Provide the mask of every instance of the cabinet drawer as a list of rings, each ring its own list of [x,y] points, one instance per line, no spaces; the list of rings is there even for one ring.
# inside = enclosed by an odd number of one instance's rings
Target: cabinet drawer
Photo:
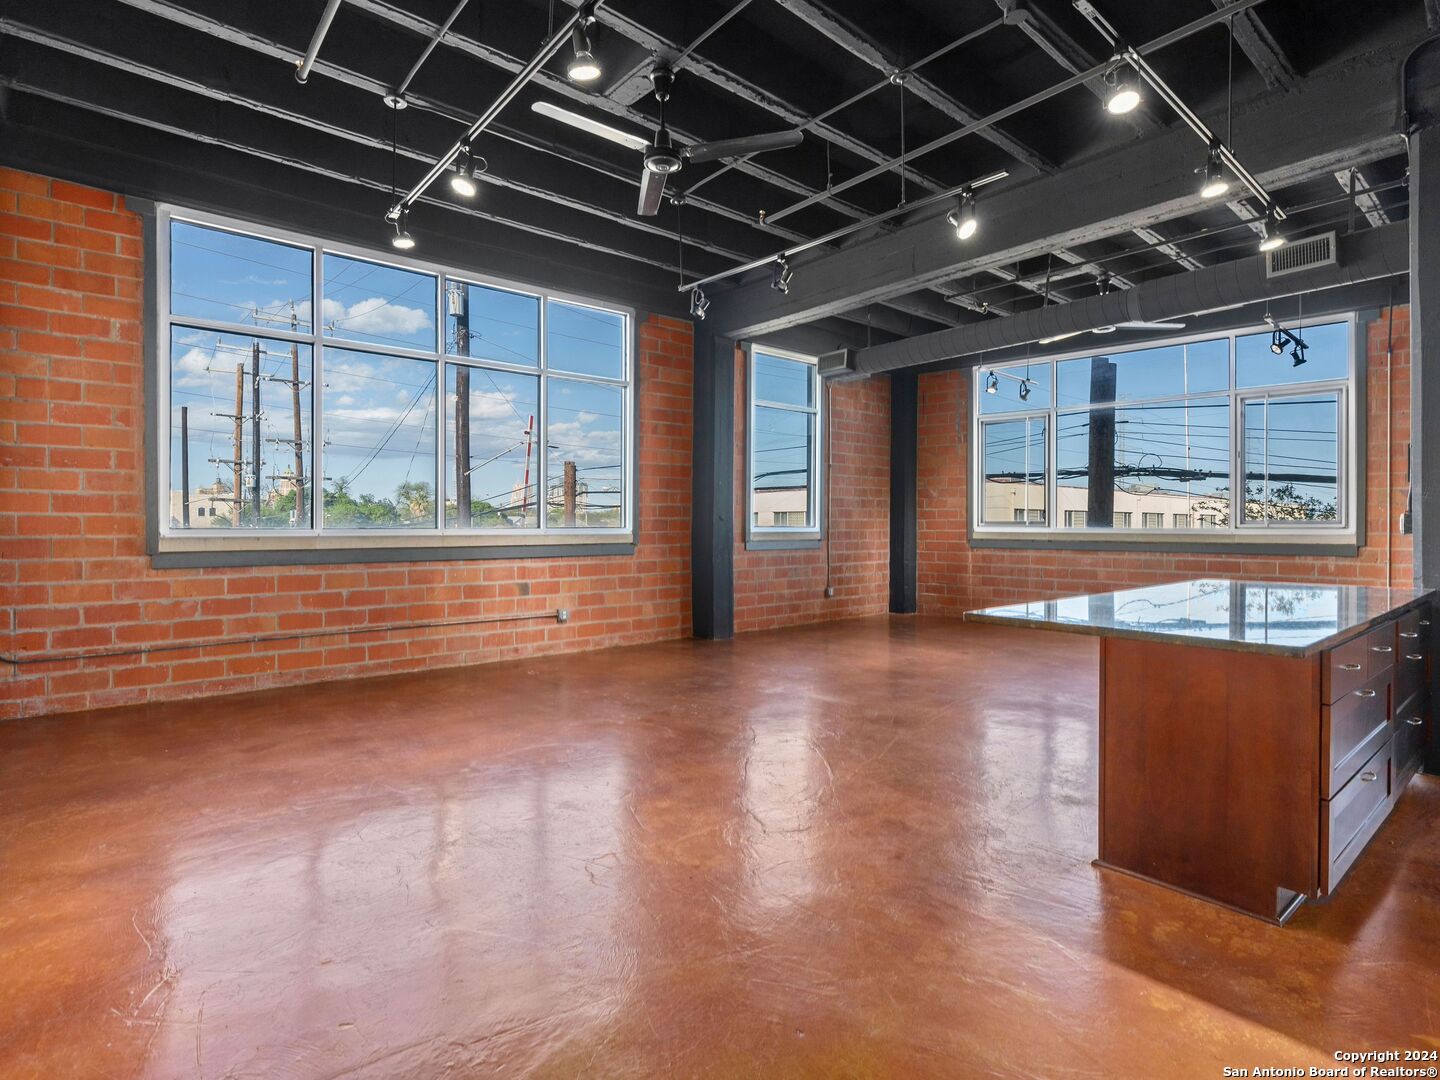
[[[1323,671],[1323,695],[1326,703],[1334,703],[1366,683],[1367,638],[1364,634],[1327,651]]]
[[[1391,735],[1391,673],[1386,669],[1322,710],[1322,743],[1328,754],[1321,776],[1321,794],[1327,798],[1344,786],[1359,769],[1361,764]]]
[[[1391,804],[1392,768],[1391,744],[1387,742],[1368,759],[1354,777],[1331,800],[1321,802],[1322,851],[1326,860],[1322,872],[1325,893],[1331,892],[1350,868],[1388,813]]]
[[[1394,671],[1395,700],[1400,704],[1428,688],[1428,656],[1415,642],[1402,639],[1398,644],[1398,650]]]
[[[1429,722],[1424,709],[1424,697],[1416,697],[1407,706],[1397,710],[1395,717],[1395,732],[1392,752],[1398,792],[1399,784],[1407,780],[1420,767],[1427,738]]]
[[[1407,612],[1397,620],[1398,639],[1397,648],[1398,653],[1413,652],[1420,652],[1428,657],[1430,651],[1430,608],[1420,607]]]
[[[1381,672],[1392,669],[1396,651],[1397,631],[1396,622],[1389,622],[1363,635],[1366,646],[1365,672],[1368,680]]]

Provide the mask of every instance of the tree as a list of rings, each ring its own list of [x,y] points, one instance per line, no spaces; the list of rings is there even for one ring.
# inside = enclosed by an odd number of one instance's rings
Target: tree
[[[409,521],[428,521],[434,518],[434,501],[431,485],[425,482],[415,481],[406,481],[397,486],[396,495],[401,514]]]

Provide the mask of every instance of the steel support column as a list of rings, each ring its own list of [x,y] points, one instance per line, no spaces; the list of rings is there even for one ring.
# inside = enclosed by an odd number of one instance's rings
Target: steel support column
[[[917,497],[918,487],[918,374],[912,369],[891,374],[890,496],[890,608],[891,613],[912,614],[918,610],[917,583],[918,551]]]
[[[733,552],[735,532],[734,510],[735,426],[735,341],[704,332],[701,323],[695,338],[692,500],[692,595],[693,633],[697,638],[728,639],[734,636]]]

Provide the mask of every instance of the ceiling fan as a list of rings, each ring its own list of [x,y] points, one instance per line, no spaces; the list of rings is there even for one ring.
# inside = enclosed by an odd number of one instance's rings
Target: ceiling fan
[[[666,67],[657,67],[649,75],[659,107],[659,124],[652,141],[547,102],[535,102],[531,108],[539,114],[588,132],[644,154],[642,179],[637,212],[643,216],[655,216],[662,200],[667,176],[680,170],[687,161],[695,163],[740,157],[762,152],[793,147],[803,141],[804,133],[799,128],[675,147],[665,121],[665,106],[670,97],[674,74]]]
[[[1040,339],[1038,344],[1048,344],[1068,339],[1088,332],[1100,335],[1110,334],[1120,330],[1168,331],[1183,330],[1186,324],[1178,322],[1164,322],[1139,320],[1122,322],[1081,330],[1066,332]],[[1109,292],[1111,287],[1111,279],[1109,273],[1102,273],[1097,280],[1098,293],[1103,296]]]

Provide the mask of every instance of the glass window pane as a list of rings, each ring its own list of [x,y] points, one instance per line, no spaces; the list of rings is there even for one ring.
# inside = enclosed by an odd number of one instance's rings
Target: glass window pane
[[[1287,341],[1281,342],[1279,355],[1272,351],[1273,337],[1270,331],[1237,337],[1236,370],[1237,386],[1243,388],[1349,378],[1350,371],[1351,329],[1349,323],[1331,323],[1292,329],[1308,347],[1303,351],[1304,363],[1296,365],[1293,345]]]
[[[547,382],[547,463],[546,522],[549,527],[615,528],[624,526],[624,487],[623,390],[618,387],[552,377]]]
[[[324,302],[322,308],[322,329],[327,336],[383,346],[398,346],[430,351],[436,349],[436,279],[431,275],[327,253],[324,257]]]
[[[1291,525],[1315,523],[1334,524],[1340,522],[1338,473],[1340,394],[1331,392],[1248,402],[1245,407],[1245,477],[1244,520]]]
[[[756,405],[752,410],[752,477],[751,500],[752,526],[760,528],[783,527],[814,528],[811,518],[811,463],[813,459],[814,414]]]
[[[1230,475],[1229,408],[1225,399],[1214,398],[1099,409],[1061,415],[1057,421],[1057,503],[1068,528],[1131,528],[1140,514],[1143,528],[1188,528],[1196,515],[1211,518],[1207,525],[1228,524]],[[1103,484],[1110,495],[1092,500],[1093,483]]]
[[[983,523],[1045,525],[1048,520],[1046,486],[1048,446],[1046,437],[1047,422],[1043,417],[987,423],[982,428],[983,503],[980,518]]]
[[[1140,400],[1227,390],[1229,382],[1229,347],[1226,338],[1183,345],[1176,345],[1056,362],[1057,406],[1062,407],[1115,401]]]
[[[546,362],[549,369],[622,380],[625,376],[625,317],[618,313],[548,299],[546,310]]]
[[[455,355],[495,360],[506,363],[538,366],[539,350],[539,297],[467,283],[451,281],[446,284],[446,334],[445,351]]]
[[[979,406],[982,416],[1047,408],[1051,406],[1050,366],[1048,362],[991,369],[982,367],[974,369],[979,388]]]
[[[171,222],[170,269],[170,308],[171,314],[309,332],[312,294],[312,250],[179,221]]]
[[[754,400],[805,407],[812,407],[814,403],[814,381],[816,377],[816,366],[811,363],[768,355],[757,351],[754,355],[754,377],[755,383],[752,396]]]
[[[535,421],[538,413],[538,377],[451,364],[447,366],[445,474],[447,478],[445,517],[447,527],[472,528],[534,527],[538,525],[539,445]]]
[[[311,404],[312,378],[310,345],[174,326],[171,338],[170,391],[170,488],[167,520],[171,528],[228,528],[289,529],[311,527],[308,493],[312,479]]]
[[[337,529],[434,528],[435,524],[434,485],[436,466],[435,419],[436,398],[436,362],[328,348],[324,354],[324,526]]]

